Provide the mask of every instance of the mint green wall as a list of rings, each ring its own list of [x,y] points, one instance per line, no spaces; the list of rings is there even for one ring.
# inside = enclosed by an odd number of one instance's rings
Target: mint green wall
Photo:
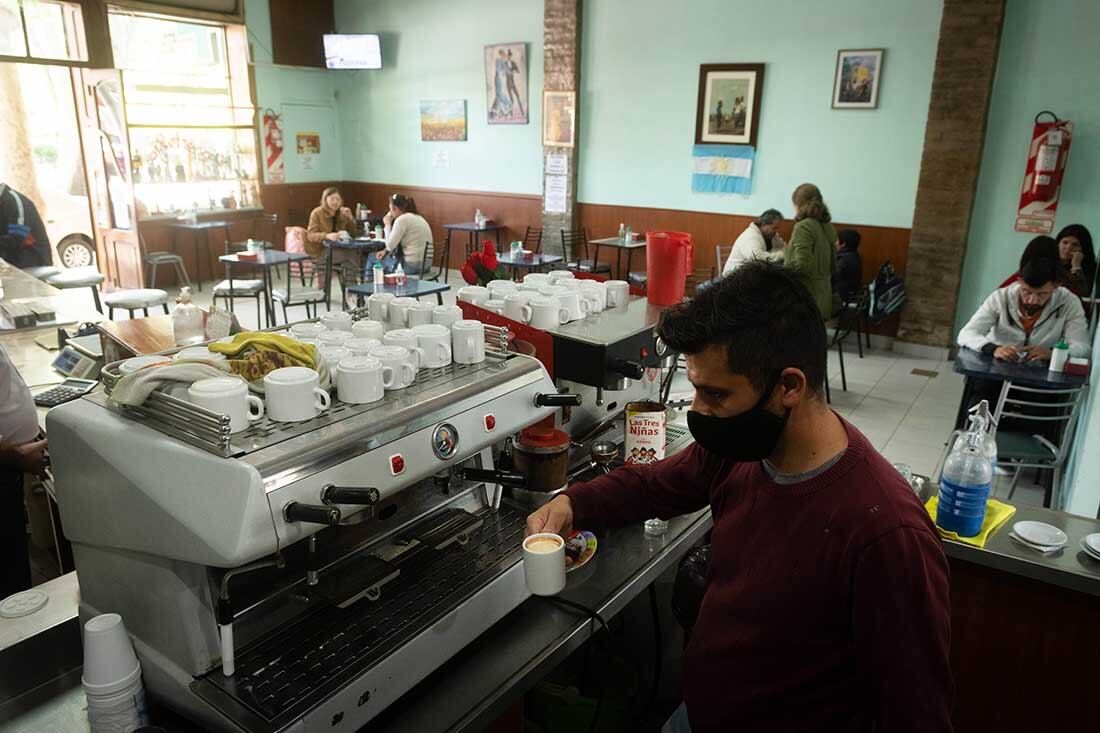
[[[773,207],[789,212],[791,190],[803,181],[817,182],[838,221],[905,227],[911,226],[942,4],[935,0],[828,0],[695,0],[677,5],[664,0],[591,0],[584,3],[582,64],[580,198],[585,202],[749,214]],[[690,185],[700,63],[766,63],[753,194],[749,196],[692,194]],[[886,47],[878,110],[831,110],[831,97],[838,48]]]
[[[287,183],[339,180],[344,179],[344,150],[341,140],[340,113],[336,101],[337,75],[327,70],[280,66],[272,64],[270,17],[268,0],[245,0],[246,24],[253,57],[258,105],[261,115],[264,109],[271,108],[282,115],[284,142],[284,155]],[[312,170],[303,169],[296,150],[296,135],[299,131],[321,133],[321,153],[315,158]],[[260,136],[262,146],[263,132],[261,127]]]
[[[372,32],[382,34],[383,70],[336,71],[343,140],[346,144],[343,173],[347,179],[410,185],[535,194],[541,193],[541,116],[543,5],[541,0],[469,0],[442,2],[435,0],[336,0],[337,30],[342,33]],[[527,42],[530,113],[528,125],[488,125],[483,50],[485,44]],[[467,142],[421,142],[418,105],[421,99],[465,99],[467,103]],[[433,168],[433,154],[444,149],[449,156],[449,168]]]

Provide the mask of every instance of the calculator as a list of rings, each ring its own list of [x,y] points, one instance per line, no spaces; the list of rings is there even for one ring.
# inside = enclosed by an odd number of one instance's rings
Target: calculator
[[[37,406],[51,408],[78,398],[90,391],[99,383],[95,380],[90,380],[74,378],[70,378],[65,380],[59,385],[35,396],[34,401]]]

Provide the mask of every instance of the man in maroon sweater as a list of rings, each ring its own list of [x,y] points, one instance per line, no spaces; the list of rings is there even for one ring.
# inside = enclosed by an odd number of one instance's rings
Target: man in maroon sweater
[[[913,490],[857,429],[832,412],[823,399],[827,344],[819,312],[809,292],[780,266],[752,262],[702,292],[693,301],[667,310],[658,331],[669,347],[684,353],[695,396],[687,422],[696,443],[672,457],[648,466],[629,466],[568,490],[528,518],[528,532],[568,532],[572,526],[595,527],[636,523],[653,516],[668,518],[710,505],[714,520],[708,585],[684,661],[683,694],[693,733],[907,733],[950,732],[953,688],[949,663],[950,614],[947,565],[938,534]]]

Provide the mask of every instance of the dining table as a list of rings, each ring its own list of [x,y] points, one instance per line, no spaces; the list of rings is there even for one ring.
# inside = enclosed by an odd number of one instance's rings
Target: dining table
[[[272,295],[273,283],[271,272],[273,268],[293,262],[309,261],[310,255],[303,253],[286,252],[281,250],[263,249],[251,253],[245,252],[223,255],[218,258],[226,266],[226,279],[228,280],[229,292],[233,292],[234,269],[258,270],[263,274],[265,309],[268,324],[274,324],[276,320],[274,303]],[[233,299],[230,295],[230,309],[232,310]]]
[[[365,266],[364,257],[377,252],[385,248],[385,240],[373,237],[362,236],[354,238],[331,240],[326,239],[322,242],[325,249],[325,301],[327,310],[331,310],[331,287],[333,268],[334,251],[339,250],[355,252],[359,255],[359,273],[364,272]]]
[[[354,293],[357,297],[358,307],[364,306],[367,297],[376,293],[389,293],[396,296],[411,297],[417,299],[427,296],[436,295],[438,305],[443,305],[442,293],[450,290],[450,284],[416,278],[409,278],[406,283],[398,284],[393,283],[377,285],[373,283],[366,283],[349,287],[347,292]]]
[[[500,233],[507,228],[502,224],[493,222],[480,225],[475,222],[460,222],[462,223],[444,224],[444,228],[448,231],[448,239],[453,232],[464,232],[468,233],[469,237],[467,248],[467,256],[477,248],[477,241],[478,235],[485,233],[493,233],[495,238],[497,251],[500,252]]]
[[[533,271],[538,271],[544,268],[561,263],[564,258],[560,255],[530,252],[516,255],[508,251],[497,255],[498,265],[503,265],[511,269],[514,279],[519,279],[520,270]]]
[[[224,230],[225,242],[230,241],[230,222],[225,220],[193,221],[175,221],[170,224],[173,232],[172,243],[172,250],[178,255],[178,236],[181,232],[190,234],[190,238],[195,261],[195,282],[199,291],[202,291],[202,265],[203,259],[209,260],[209,233],[214,230]],[[200,241],[206,246],[206,258],[199,258]]]
[[[597,246],[595,255],[598,261],[599,247],[608,247],[616,249],[616,279],[627,280],[631,270],[633,254],[636,250],[643,249],[648,245],[645,239],[629,239],[625,240],[618,237],[611,237],[591,240],[588,243]],[[622,256],[625,251],[627,256],[626,271],[625,275],[622,266]]]

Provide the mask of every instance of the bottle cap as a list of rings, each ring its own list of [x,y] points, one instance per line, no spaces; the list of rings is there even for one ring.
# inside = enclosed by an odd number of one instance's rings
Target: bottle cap
[[[1068,349],[1069,345],[1063,337],[1056,345],[1055,348],[1060,349]]]

